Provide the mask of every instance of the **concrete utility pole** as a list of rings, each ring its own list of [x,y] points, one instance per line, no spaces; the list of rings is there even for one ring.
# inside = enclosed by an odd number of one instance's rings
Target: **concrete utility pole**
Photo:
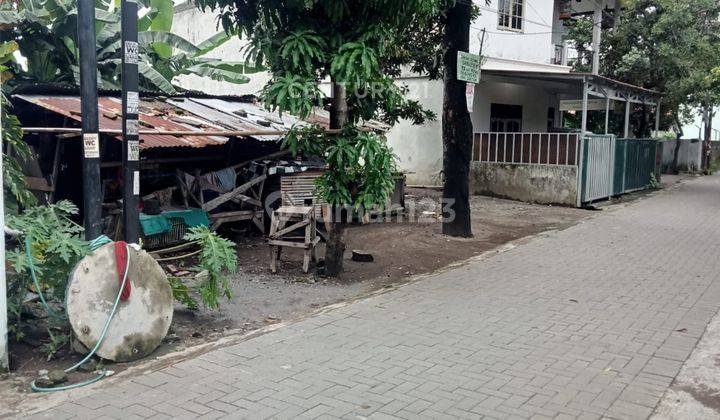
[[[3,263],[2,270],[0,270],[0,372],[7,371],[9,367],[7,334],[8,330],[7,321],[7,290],[5,264],[5,230],[4,207],[4,194],[0,194],[0,229],[2,229],[3,237],[0,243],[0,259]],[[4,185],[3,172],[3,160],[0,154],[0,185]],[[4,150],[2,139],[2,128],[0,125],[0,150]],[[0,121],[2,118],[2,107],[0,103]]]
[[[124,240],[129,243],[139,243],[139,206],[140,184],[139,151],[139,92],[138,57],[139,51],[137,21],[138,6],[135,0],[122,0],[121,7],[121,36],[123,48],[122,53],[122,103],[123,111],[122,116],[123,148],[122,157],[124,184],[123,193],[123,214]]]
[[[599,74],[601,37],[602,33],[602,16],[603,10],[602,3],[596,0],[594,5],[593,22],[593,28],[592,41],[593,55],[592,74],[597,75]]]
[[[80,58],[80,88],[81,98],[83,153],[83,209],[85,236],[87,240],[93,240],[102,234],[102,203],[100,179],[100,146],[98,112],[96,37],[95,32],[95,2],[90,0],[79,0],[77,21],[78,43]]]

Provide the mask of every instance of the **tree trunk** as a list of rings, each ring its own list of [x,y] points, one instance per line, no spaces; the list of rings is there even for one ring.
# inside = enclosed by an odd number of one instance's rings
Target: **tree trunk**
[[[702,169],[705,174],[710,174],[711,152],[712,124],[713,113],[711,105],[705,105],[703,113],[704,124],[703,147],[702,165]]]
[[[675,119],[675,123],[678,129],[676,136],[676,144],[674,150],[673,159],[671,167],[671,171],[675,174],[677,174],[680,172],[678,168],[679,153],[681,146],[681,139],[683,135],[682,125],[676,115]]]
[[[450,8],[446,17],[444,41],[446,52],[444,58],[444,96],[442,128],[444,154],[443,159],[444,184],[443,189],[443,219],[442,232],[447,235],[458,237],[472,237],[469,198],[469,175],[473,130],[465,96],[467,83],[457,80],[457,51],[469,51],[470,9],[468,2],[457,2]]]
[[[325,272],[327,276],[334,277],[338,276],[343,270],[343,265],[345,248],[344,237],[346,218],[342,217],[342,209],[333,207],[327,216],[331,219],[325,223],[328,231],[328,239],[326,245],[325,266],[326,264]],[[333,94],[330,112],[330,129],[340,129],[344,127],[348,120],[347,92],[344,85],[332,81]]]

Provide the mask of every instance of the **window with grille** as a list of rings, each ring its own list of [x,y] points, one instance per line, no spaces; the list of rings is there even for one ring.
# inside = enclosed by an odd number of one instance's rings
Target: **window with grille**
[[[523,30],[524,0],[498,0],[498,17],[499,21],[498,26],[502,29],[521,31]]]

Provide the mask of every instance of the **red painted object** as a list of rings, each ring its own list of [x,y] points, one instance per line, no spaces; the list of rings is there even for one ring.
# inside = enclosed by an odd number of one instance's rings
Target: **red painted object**
[[[119,285],[122,286],[123,279],[128,262],[127,244],[123,241],[118,241],[114,243],[115,248],[114,252],[115,254],[117,270]],[[131,283],[129,277],[125,283],[125,287],[124,287],[120,297],[121,301],[126,301],[129,299],[131,291]]]

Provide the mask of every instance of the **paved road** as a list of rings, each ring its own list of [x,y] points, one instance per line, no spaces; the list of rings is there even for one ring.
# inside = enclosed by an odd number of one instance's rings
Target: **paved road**
[[[36,417],[169,418],[175,417],[282,418],[553,418],[645,418],[650,414],[703,333],[706,325],[720,306],[720,177],[696,180],[547,237],[537,239],[485,261],[479,261],[384,294],[306,320],[246,342],[219,350],[119,384],[100,386],[90,397],[71,394],[66,402]]]

